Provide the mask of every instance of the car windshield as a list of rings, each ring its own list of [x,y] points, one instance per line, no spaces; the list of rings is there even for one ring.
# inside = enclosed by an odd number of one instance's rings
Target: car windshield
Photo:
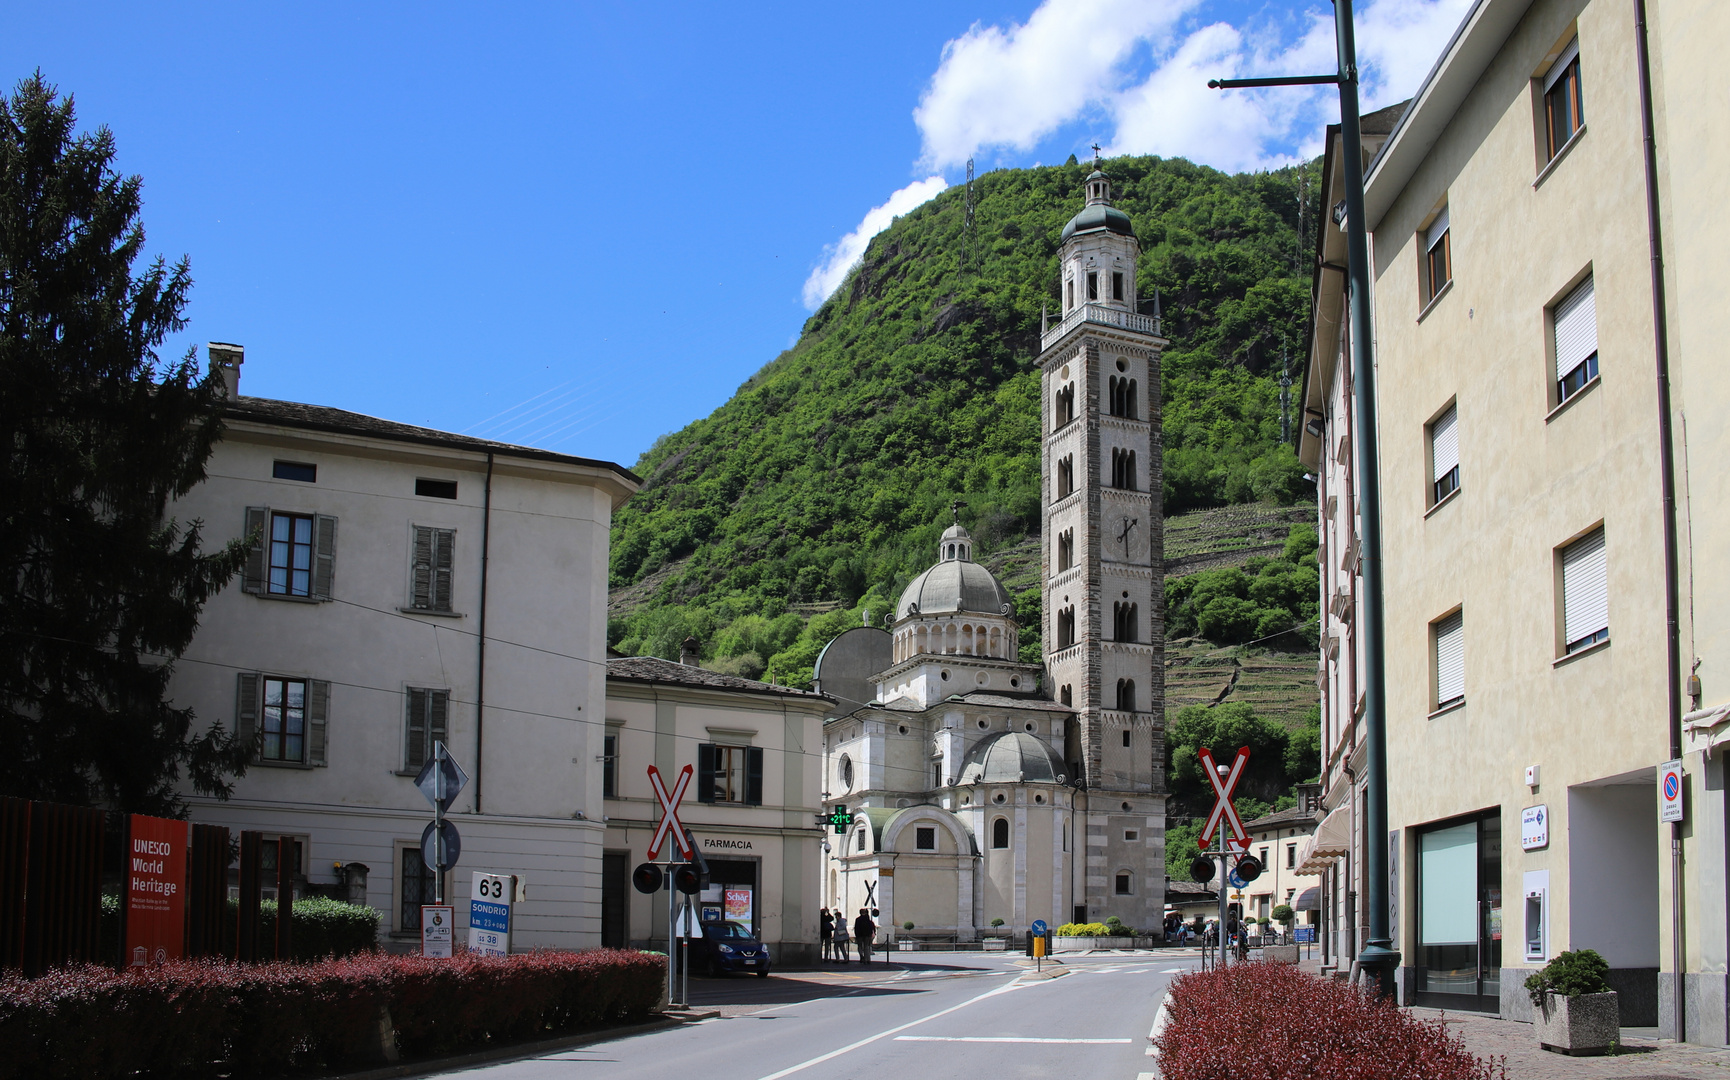
[[[712,922],[704,925],[704,931],[706,935],[713,938],[734,939],[752,939],[753,935],[748,928],[738,923],[729,921],[716,923]]]

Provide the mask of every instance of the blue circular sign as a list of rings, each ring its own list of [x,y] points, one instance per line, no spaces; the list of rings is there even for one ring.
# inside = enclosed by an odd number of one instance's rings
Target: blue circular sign
[[[1035,920],[1032,924],[1031,929],[1034,934],[1039,935],[1043,935],[1048,931],[1048,926],[1044,920]]]
[[[1665,776],[1664,785],[1665,797],[1670,800],[1676,799],[1679,793],[1679,781],[1678,776],[1674,773],[1670,773]]]
[[[1246,887],[1248,883],[1241,877],[1237,869],[1233,868],[1227,876],[1227,881],[1235,888],[1241,889]]]

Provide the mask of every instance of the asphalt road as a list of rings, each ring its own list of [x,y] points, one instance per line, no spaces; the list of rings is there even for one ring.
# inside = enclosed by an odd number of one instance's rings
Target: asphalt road
[[[720,1008],[722,1017],[535,1057],[459,1071],[463,1077],[490,1080],[665,1080],[690,1077],[694,1080],[901,1080],[1049,1078],[1070,1073],[1093,1080],[1135,1080],[1152,1069],[1145,1052],[1149,1030],[1171,977],[1196,964],[1193,952],[1114,954],[1064,958],[1059,978],[1036,978],[1012,956],[969,954],[919,954],[919,959],[770,976],[691,980],[692,1008]]]

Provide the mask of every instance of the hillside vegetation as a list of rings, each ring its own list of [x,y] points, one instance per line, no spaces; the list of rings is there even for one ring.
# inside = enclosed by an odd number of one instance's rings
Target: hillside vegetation
[[[1039,408],[1036,358],[1042,304],[1057,312],[1058,236],[1081,205],[1086,164],[1060,166],[990,172],[974,181],[975,231],[964,235],[965,192],[954,187],[877,235],[850,278],[807,322],[797,343],[758,372],[711,415],[660,439],[635,467],[646,483],[614,519],[610,640],[621,652],[675,656],[684,637],[698,637],[708,666],[800,685],[825,641],[868,615],[878,622],[908,579],[928,566],[957,499],[981,560],[993,565],[1014,551],[1016,576],[1037,556]],[[1144,312],[1158,289],[1170,346],[1163,357],[1166,513],[1260,501],[1288,505],[1312,493],[1290,449],[1280,443],[1279,378],[1283,350],[1298,350],[1308,298],[1308,276],[1297,274],[1300,169],[1231,176],[1181,160],[1135,157],[1107,161],[1116,204],[1130,215],[1143,247],[1139,271]],[[1282,578],[1255,595],[1213,582],[1203,604],[1236,597],[1257,610],[1227,603],[1216,612],[1238,642],[1273,624],[1258,614],[1289,582]],[[1037,591],[1014,581],[1028,655],[1038,656]]]

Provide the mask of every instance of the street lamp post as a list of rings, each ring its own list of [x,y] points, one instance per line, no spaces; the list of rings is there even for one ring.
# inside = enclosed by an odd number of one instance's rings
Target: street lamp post
[[[1365,655],[1365,730],[1367,759],[1367,850],[1365,854],[1366,888],[1369,902],[1367,942],[1357,961],[1382,996],[1394,996],[1394,972],[1401,960],[1390,934],[1390,894],[1381,521],[1374,362],[1358,92],[1359,74],[1356,62],[1351,0],[1335,0],[1338,70],[1336,75],[1216,80],[1208,82],[1211,88],[1231,88],[1337,84],[1340,98],[1342,152],[1347,222],[1348,270],[1359,500],[1361,519],[1360,572],[1364,586],[1358,614]]]

